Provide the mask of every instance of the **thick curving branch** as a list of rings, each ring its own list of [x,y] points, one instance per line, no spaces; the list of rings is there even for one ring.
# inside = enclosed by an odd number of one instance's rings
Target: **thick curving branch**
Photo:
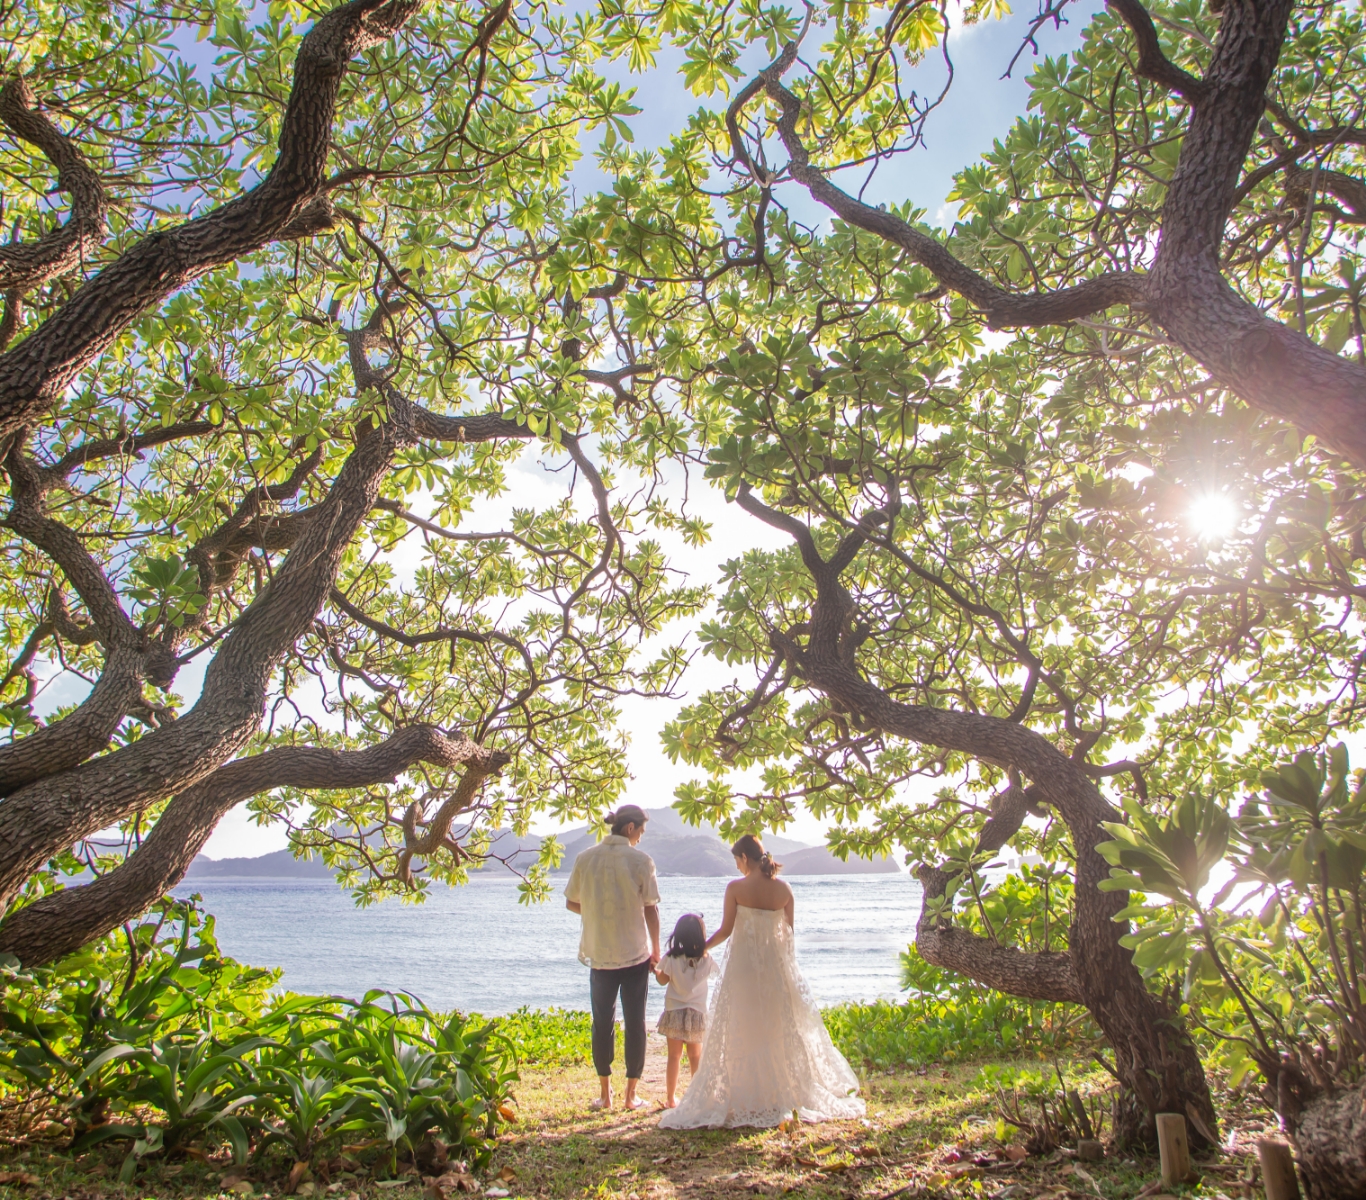
[[[264,506],[292,500],[323,459],[320,444],[313,452],[300,461],[287,479],[279,484],[259,486],[251,490],[219,526],[199,540],[186,554],[187,561],[195,566],[199,576],[200,591],[207,601],[178,629],[169,626],[162,634],[167,645],[178,646],[207,621],[212,597],[232,583],[248,550],[255,547],[275,547],[275,543],[287,541],[292,544],[309,519],[308,511],[280,516],[262,514]]]
[[[95,684],[84,700],[68,715],[0,747],[0,798],[8,797],[41,780],[73,769],[105,749],[125,718],[141,704],[148,657],[136,646],[120,645],[109,652]]]
[[[182,439],[212,434],[221,428],[207,421],[183,421],[137,435],[129,434],[114,438],[99,438],[82,442],[68,451],[52,465],[39,467],[38,472],[43,488],[47,489],[66,479],[72,471],[89,463],[116,456],[137,457],[144,451]]]
[[[1338,171],[1320,167],[1314,172],[1292,161],[1285,165],[1286,186],[1285,193],[1287,201],[1295,207],[1305,209],[1310,202],[1311,190],[1321,195],[1330,196],[1346,208],[1334,207],[1330,210],[1339,222],[1356,225],[1366,224],[1366,181]],[[1324,207],[1316,201],[1316,210]]]
[[[145,841],[118,866],[92,883],[62,890],[20,910],[0,927],[0,953],[12,953],[28,966],[44,966],[139,915],[177,883],[208,840],[221,817],[244,799],[276,788],[325,789],[361,787],[395,781],[400,774],[419,762],[447,768],[466,767],[465,779],[481,781],[507,762],[506,753],[487,750],[463,735],[447,733],[428,724],[404,727],[377,745],[358,751],[340,751],[311,747],[284,747],[229,763],[174,797]]]
[[[57,170],[57,189],[71,197],[71,208],[67,221],[33,242],[0,246],[0,291],[14,293],[14,302],[32,288],[77,269],[98,252],[107,234],[108,202],[102,182],[72,140],[60,132],[38,108],[36,96],[23,76],[14,76],[0,86],[0,122],[12,135],[39,148]]]
[[[100,566],[73,530],[46,514],[45,498],[51,481],[37,464],[22,452],[22,439],[16,439],[3,465],[10,483],[11,507],[0,524],[10,529],[41,551],[54,562],[75,589],[90,616],[102,643],[109,648],[125,643],[134,644],[140,640],[137,629],[123,609],[116,591]]]
[[[46,777],[72,769],[104,749],[125,717],[141,704],[143,681],[167,688],[177,672],[176,658],[167,648],[149,640],[124,612],[115,589],[80,538],[68,527],[45,514],[45,494],[60,477],[24,455],[21,439],[16,439],[5,462],[12,498],[10,510],[1,522],[49,557],[75,588],[92,620],[89,626],[76,628],[58,591],[52,607],[53,631],[79,644],[99,640],[106,654],[99,678],[87,697],[70,714],[0,748],[0,797],[8,796]]]
[[[1210,91],[1205,83],[1170,61],[1162,50],[1155,25],[1146,8],[1137,0],[1107,0],[1108,5],[1121,17],[1133,35],[1139,55],[1136,71],[1142,77],[1180,95],[1190,103],[1199,103]]]
[[[887,210],[869,205],[838,188],[819,168],[815,167],[797,129],[802,110],[801,101],[774,76],[765,79],[765,91],[779,106],[778,132],[790,157],[788,172],[818,200],[844,221],[901,247],[911,260],[927,268],[943,286],[963,296],[983,312],[992,328],[1008,328],[1056,324],[1095,314],[1113,306],[1140,302],[1144,294],[1143,276],[1128,272],[1108,272],[1071,287],[1049,292],[1021,294],[1002,288],[963,263],[938,241]]]
[[[398,858],[397,868],[399,879],[410,888],[414,886],[411,864],[414,857],[428,857],[444,847],[457,855],[460,848],[450,839],[450,827],[456,817],[470,808],[484,780],[511,761],[511,756],[501,750],[487,753],[477,761],[470,761],[456,788],[442,803],[430,819],[426,819],[424,832],[418,833],[419,826],[424,824],[423,806],[417,801],[406,810],[403,821],[404,847]]]
[[[965,976],[983,985],[1008,994],[1036,1000],[1084,1004],[1085,998],[1076,977],[1071,952],[1032,953],[997,943],[961,928],[926,921],[922,910],[921,922],[916,927],[915,944],[917,951],[926,962]],[[933,897],[927,868],[918,873],[927,900]]]
[[[332,209],[326,198],[325,171],[340,82],[352,57],[389,39],[418,11],[422,0],[351,0],[321,18],[301,41],[274,164],[262,183],[198,218],[149,234],[84,284],[51,318],[15,348],[0,356],[0,439],[39,418],[79,372],[149,308],[201,276],[277,240],[303,236],[329,227]]]
[[[934,965],[957,972],[997,990],[1031,999],[1082,1004],[1085,1000],[1069,953],[1031,953],[978,936],[936,917],[927,902],[944,896],[952,876],[942,869],[924,863],[915,872],[923,887],[922,909],[917,922],[915,945],[922,958]],[[1037,802],[1026,788],[1012,786],[997,798],[991,815],[980,833],[976,852],[990,855],[1001,849],[1018,830]]]

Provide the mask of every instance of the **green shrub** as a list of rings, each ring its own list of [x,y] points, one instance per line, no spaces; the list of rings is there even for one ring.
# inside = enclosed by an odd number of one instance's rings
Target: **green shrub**
[[[882,1070],[995,1054],[1066,1050],[1094,1035],[1085,1013],[1080,1007],[1020,999],[987,989],[961,976],[926,963],[912,945],[902,956],[903,984],[910,992],[904,1002],[847,1003],[824,1009],[825,1022],[833,1040],[851,1062]]]
[[[76,1153],[110,1140],[128,1144],[121,1177],[130,1181],[143,1157],[177,1155],[196,1145],[231,1141],[237,1161],[279,1145],[304,1163],[344,1140],[375,1170],[389,1174],[439,1140],[446,1154],[485,1167],[516,1071],[515,1046],[493,1021],[434,1013],[411,997],[373,991],[360,1000],[267,994],[279,974],[243,967],[219,955],[211,921],[193,901],[164,901],[153,920],[125,934],[105,939],[49,969],[22,972],[13,960],[0,964],[4,987],[0,1003],[0,1084],[10,1099],[65,1125]]]
[[[519,1062],[525,1065],[554,1066],[577,1065],[591,1061],[591,1014],[585,1011],[552,1008],[539,1011],[522,1007],[513,1013],[494,1019],[499,1033],[516,1045]]]

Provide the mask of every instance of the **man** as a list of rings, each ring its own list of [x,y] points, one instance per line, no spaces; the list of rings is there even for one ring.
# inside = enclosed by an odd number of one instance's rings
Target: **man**
[[[637,847],[648,819],[641,807],[628,803],[606,817],[612,833],[597,845],[582,852],[575,861],[565,892],[567,908],[583,918],[579,960],[589,966],[592,1015],[592,1053],[600,1084],[600,1097],[590,1105],[595,1109],[610,1109],[612,1101],[611,1072],[614,1055],[616,1001],[620,991],[625,1031],[626,1088],[623,1107],[631,1111],[645,1104],[635,1093],[644,1067],[646,1044],[645,1012],[651,971],[660,959],[659,897],[653,860]]]

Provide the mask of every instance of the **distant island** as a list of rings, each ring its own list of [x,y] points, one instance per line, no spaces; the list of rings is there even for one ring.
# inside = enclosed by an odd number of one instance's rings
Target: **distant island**
[[[643,846],[655,861],[658,874],[665,876],[727,877],[734,875],[734,862],[728,846],[713,827],[689,827],[673,808],[646,810],[650,820]],[[214,859],[199,854],[186,872],[185,881],[289,879],[304,880],[332,878],[332,871],[317,858],[298,859],[287,849],[255,857]],[[900,870],[891,858],[840,860],[824,846],[812,846],[771,834],[764,837],[765,846],[781,861],[785,876],[888,874]],[[539,853],[541,838],[517,840],[508,831],[495,837],[494,850],[516,865],[529,865]],[[598,840],[587,826],[559,835],[566,852],[556,874],[567,874],[578,854]],[[497,870],[497,863],[482,870]]]

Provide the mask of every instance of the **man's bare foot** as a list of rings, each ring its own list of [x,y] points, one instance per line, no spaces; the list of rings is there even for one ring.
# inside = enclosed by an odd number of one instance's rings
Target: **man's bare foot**
[[[632,1095],[628,1095],[623,1102],[623,1107],[629,1111],[637,1110],[644,1107],[646,1102],[638,1096]]]
[[[604,1097],[601,1096],[591,1101],[589,1106],[591,1110],[609,1110],[611,1107],[611,1095]]]

